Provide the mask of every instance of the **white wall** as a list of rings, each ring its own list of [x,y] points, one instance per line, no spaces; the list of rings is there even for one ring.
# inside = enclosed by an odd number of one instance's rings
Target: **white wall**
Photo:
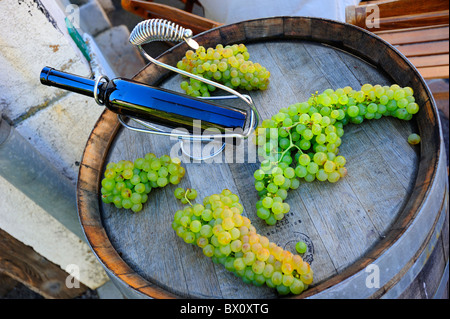
[[[92,129],[102,110],[92,99],[41,85],[39,79],[40,70],[45,66],[51,66],[64,71],[85,76],[90,76],[90,70],[73,46],[61,33],[56,30],[32,0],[1,0],[0,5],[0,107],[3,111],[3,116],[13,123],[14,128],[56,166],[63,178],[69,179],[74,186],[79,169],[76,163],[80,161],[85,144]],[[80,281],[90,288],[95,289],[108,281],[106,274],[86,243],[71,232],[7,181],[0,176],[0,227],[19,240],[35,249],[39,253],[65,270],[67,264],[78,264],[80,271]]]

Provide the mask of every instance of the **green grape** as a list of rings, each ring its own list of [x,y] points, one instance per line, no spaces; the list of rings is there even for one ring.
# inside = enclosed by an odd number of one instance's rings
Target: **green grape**
[[[419,135],[414,133],[408,136],[408,143],[412,145],[415,145],[420,143],[421,139]]]
[[[316,163],[318,165],[323,165],[327,159],[327,155],[323,152],[318,152],[314,154],[313,159],[314,163]]]
[[[201,222],[199,220],[195,220],[190,223],[190,229],[193,233],[197,233],[201,231],[202,226]]]
[[[281,285],[283,276],[281,272],[279,271],[274,271],[272,275],[271,280],[274,285],[278,287],[278,285]]]
[[[131,189],[127,188],[123,188],[125,189],[122,189],[121,194],[122,198],[130,198],[132,194],[132,193]]]
[[[116,176],[116,171],[112,168],[107,168],[105,171],[104,175],[106,179],[114,179]]]
[[[178,199],[180,199],[184,197],[185,191],[183,188],[176,188],[174,192],[174,196]]]
[[[289,287],[291,293],[297,295],[301,293],[302,293],[305,288],[305,286],[302,281],[296,278],[294,278],[292,283]]]
[[[263,179],[265,176],[265,174],[263,170],[259,169],[255,171],[254,174],[254,178],[259,181]]]
[[[209,224],[205,224],[201,226],[200,230],[200,234],[205,237],[208,238],[209,238],[213,235],[212,228]],[[202,215],[202,219],[205,221],[209,221],[210,220],[205,220],[205,218],[203,218],[203,213]]]
[[[411,103],[409,103],[406,107],[407,112],[410,114],[416,114],[419,110],[419,105],[417,103],[413,102]]]
[[[141,203],[141,198],[142,198],[140,194],[139,193],[135,193],[133,192],[130,197],[130,199],[133,203],[134,204]]]
[[[265,220],[270,217],[270,210],[268,210],[268,209],[264,207],[261,207],[257,209],[257,216],[262,219]]]
[[[105,190],[109,192],[110,191],[112,191],[115,187],[115,181],[111,179],[107,178],[104,178],[101,182],[102,185]]]
[[[122,201],[122,207],[126,209],[131,209],[132,205],[133,207],[133,202],[128,198],[124,198]]]
[[[354,118],[355,117],[359,115],[359,107],[355,105],[348,107],[347,113],[349,116]]]
[[[120,195],[116,195],[115,197],[114,195],[113,201],[112,201],[117,208],[118,205],[123,206],[121,205],[122,201],[122,197]]]
[[[397,101],[397,106],[400,108],[405,108],[409,103],[407,99],[406,98],[402,98]]]
[[[283,173],[286,178],[291,179],[295,177],[295,170],[291,167],[287,167],[287,168],[283,170],[285,171]]]
[[[187,195],[186,195],[188,199],[192,200],[196,198],[197,196],[197,191],[194,189],[188,189],[187,191]]]
[[[323,169],[319,169],[316,174],[316,179],[320,181],[326,181],[328,179],[328,175],[326,171]]]
[[[273,181],[275,185],[279,186],[283,185],[285,181],[285,177],[282,175],[275,175]]]
[[[130,178],[130,182],[134,185],[136,185],[140,183],[141,181],[141,179],[139,175],[134,175]]]
[[[163,187],[167,185],[168,183],[168,179],[165,177],[159,177],[156,182],[159,187]]]
[[[267,186],[267,190],[271,193],[276,193],[278,189],[278,186],[273,183],[269,183]]]
[[[338,181],[340,178],[341,177],[339,173],[335,171],[334,171],[328,174],[328,180],[330,183],[334,183]]]
[[[183,236],[184,241],[187,243],[193,243],[195,240],[195,235],[194,233],[190,231],[186,231]]]
[[[295,173],[297,177],[302,178],[306,176],[308,174],[307,169],[305,166],[300,165],[295,168]]]
[[[283,204],[279,202],[274,202],[271,208],[271,209],[274,214],[279,214],[283,213],[284,209]]]
[[[131,179],[133,176],[133,170],[128,168],[129,169],[124,169],[121,175],[126,179]]]
[[[262,203],[263,207],[267,208],[271,208],[273,203],[273,199],[270,197],[265,197],[262,201]]]
[[[141,211],[142,209],[142,203],[134,203],[131,208],[132,211],[136,213],[137,212]]]
[[[310,162],[307,166],[306,168],[308,173],[311,174],[315,174],[319,170],[319,166],[318,164],[314,162]]]
[[[146,203],[148,199],[148,195],[144,193],[145,194],[141,194],[141,204],[142,204]]]
[[[299,254],[302,254],[306,252],[307,248],[307,246],[305,242],[301,241],[300,241],[298,242],[297,242],[295,246],[296,250]]]
[[[328,173],[329,173],[333,172],[336,168],[336,164],[332,161],[328,160],[324,163],[323,168],[324,166],[324,171]]]

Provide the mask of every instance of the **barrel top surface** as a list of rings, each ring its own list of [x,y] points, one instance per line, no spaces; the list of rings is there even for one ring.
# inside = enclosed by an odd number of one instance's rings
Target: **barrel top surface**
[[[114,114],[106,110],[94,129],[85,151],[78,188],[78,199],[81,222],[92,248],[111,273],[142,293],[154,297],[257,298],[277,298],[273,289],[245,284],[222,266],[214,263],[197,247],[185,243],[171,228],[174,213],[184,206],[172,195],[176,187],[193,188],[198,191],[198,203],[204,197],[228,189],[239,195],[245,214],[260,233],[284,248],[295,253],[295,243],[301,240],[308,244],[308,252],[303,257],[314,269],[314,282],[308,290],[323,290],[341,275],[349,276],[354,265],[372,260],[390,245],[409,221],[420,202],[411,196],[424,196],[425,191],[420,189],[431,178],[429,165],[433,165],[432,155],[422,156],[425,147],[427,152],[436,152],[439,146],[422,146],[426,140],[438,144],[439,138],[435,127],[425,126],[437,116],[427,90],[421,87],[422,81],[401,76],[409,73],[408,64],[389,47],[368,33],[344,24],[335,24],[347,31],[346,38],[352,39],[349,46],[332,31],[327,20],[299,18],[288,18],[292,26],[287,27],[286,19],[268,19],[269,24],[249,22],[219,28],[198,36],[199,43],[205,47],[217,44],[243,43],[247,45],[251,61],[259,63],[271,72],[271,81],[268,90],[249,93],[261,115],[262,120],[276,114],[281,107],[287,107],[293,103],[307,101],[311,94],[330,88],[335,89],[347,86],[358,89],[365,83],[388,85],[395,83],[419,90],[416,98],[424,109],[413,120],[406,121],[390,118],[367,121],[359,125],[346,125],[339,153],[347,159],[348,175],[335,184],[316,181],[309,183],[302,180],[298,189],[289,191],[286,201],[291,207],[290,212],[274,226],[269,226],[256,215],[257,192],[254,188],[253,172],[260,166],[258,160],[248,153],[248,140],[237,146],[227,145],[226,151],[211,162],[197,162],[182,156],[178,141],[166,137],[136,132],[122,128]],[[124,159],[133,160],[150,152],[158,156],[165,154],[177,155],[186,169],[186,175],[180,184],[152,190],[142,212],[132,213],[101,202],[99,198],[99,186],[106,164]],[[180,76],[149,65],[137,75],[135,79],[179,92]],[[187,48],[181,44],[159,58],[176,64]],[[424,140],[420,146],[410,146],[406,140],[412,132],[418,132]],[[385,53],[364,53],[371,46]],[[313,28],[307,21],[323,25],[322,29]],[[318,41],[323,37],[331,41]]]

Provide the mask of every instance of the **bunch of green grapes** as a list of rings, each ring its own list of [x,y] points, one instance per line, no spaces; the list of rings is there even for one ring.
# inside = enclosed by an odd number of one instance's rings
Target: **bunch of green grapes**
[[[307,103],[298,103],[281,110],[269,120],[263,120],[262,127],[257,130],[257,137],[255,141],[258,146],[258,154],[264,159],[259,169],[254,172],[255,188],[258,192],[260,199],[256,204],[258,217],[265,220],[267,224],[272,225],[283,218],[290,209],[289,205],[284,201],[287,197],[289,189],[298,189],[301,178],[310,183],[316,179],[334,183],[347,174],[345,157],[337,155],[343,133],[342,125],[333,120],[328,116],[321,115],[318,110],[313,108]]]
[[[413,115],[419,111],[419,106],[415,101],[413,89],[409,87],[403,88],[396,84],[387,86],[364,84],[358,92],[350,87],[335,90],[327,89],[323,93],[314,95],[309,99],[308,103],[319,110],[322,115],[330,115],[345,125],[348,123],[361,124],[364,120],[379,119],[384,116],[389,116],[397,118],[401,120],[411,120]],[[337,116],[336,112],[340,112],[339,110],[343,111],[344,117]]]
[[[138,212],[142,210],[142,206],[148,199],[148,195],[153,188],[163,187],[169,184],[177,185],[181,180],[185,174],[185,169],[181,165],[180,159],[164,155],[159,158],[152,153],[147,153],[144,158],[137,158],[134,162],[126,160],[121,160],[116,163],[112,162],[107,164],[101,184],[102,201],[107,204],[112,203],[118,208],[130,209],[134,212]]]
[[[224,46],[219,44],[214,48],[205,49],[202,45],[195,52],[192,50],[188,50],[183,58],[177,64],[177,68],[181,69],[209,80],[221,83],[231,88],[235,89],[240,88],[248,91],[255,90],[265,90],[269,85],[270,72],[259,64],[248,60],[250,56],[246,47],[244,44],[238,44]],[[216,87],[192,78],[188,81],[182,81],[180,86],[188,95],[197,97],[201,96],[206,97],[210,97],[210,92],[214,91]]]
[[[349,123],[359,124],[369,119],[378,119],[384,116],[392,116],[402,120],[409,120],[419,111],[419,107],[415,100],[412,89],[408,87],[402,88],[396,85],[387,86],[364,84],[358,92],[350,87],[334,90],[328,89],[320,94],[313,94],[307,102],[293,104],[286,108],[281,108],[277,114],[263,121],[260,127],[256,131],[254,141],[258,148],[258,155],[262,158],[261,167],[254,172],[255,188],[258,192],[260,199],[257,203],[257,215],[271,225],[282,219],[289,210],[289,205],[283,201],[287,198],[288,190],[298,188],[300,179],[310,182],[316,180],[334,183],[347,175],[346,158],[338,154],[344,132],[344,126]]]
[[[188,197],[195,198],[197,193],[189,189],[185,194],[185,199],[188,205],[175,213],[172,227],[176,233],[180,237],[187,243],[200,247],[205,255],[217,263],[223,264],[227,270],[231,271],[245,282],[260,286],[264,284],[271,288],[276,288],[279,294],[298,294],[307,289],[313,280],[313,272],[309,264],[302,259],[300,255],[291,253],[272,242],[266,237],[258,234],[248,218],[242,215],[243,209],[238,196],[226,188],[219,194],[215,194],[205,197],[202,204],[192,204]],[[176,189],[175,196],[179,199],[183,198],[182,189]]]

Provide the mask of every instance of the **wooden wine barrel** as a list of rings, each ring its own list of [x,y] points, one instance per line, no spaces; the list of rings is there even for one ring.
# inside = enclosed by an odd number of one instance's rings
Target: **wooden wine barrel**
[[[409,122],[389,117],[346,126],[339,153],[347,158],[348,175],[337,183],[302,181],[299,189],[289,191],[287,200],[292,210],[274,226],[268,226],[256,214],[257,193],[254,189],[253,172],[260,166],[247,150],[248,140],[239,146],[227,145],[226,152],[212,163],[182,159],[187,174],[178,186],[197,189],[199,199],[227,188],[239,195],[244,211],[260,233],[284,248],[294,252],[294,244],[300,240],[307,242],[308,249],[303,258],[310,263],[314,273],[314,283],[297,298],[370,298],[433,297],[443,276],[446,263],[448,276],[448,191],[446,157],[438,114],[431,93],[415,68],[394,48],[371,33],[354,26],[324,19],[297,17],[276,17],[242,22],[213,29],[195,37],[205,47],[238,43],[246,43],[252,62],[258,62],[271,72],[271,82],[267,91],[249,92],[263,119],[271,117],[282,107],[307,100],[314,92],[350,86],[359,90],[364,83],[387,85],[395,83],[413,88],[420,110]],[[200,248],[184,243],[171,228],[174,212],[183,206],[174,197],[174,185],[152,190],[142,212],[131,213],[100,201],[100,182],[107,163],[124,159],[133,160],[148,153],[180,155],[179,142],[166,137],[136,132],[123,128],[113,113],[105,111],[98,120],[87,143],[80,167],[77,194],[79,217],[89,244],[111,278],[128,297],[177,298],[278,298],[274,289],[249,285],[203,255]],[[133,78],[138,81],[178,91],[182,76],[150,63]],[[161,55],[158,60],[174,66],[189,48],[181,43]],[[408,144],[407,137],[414,132],[421,134],[422,142],[415,146]]]

